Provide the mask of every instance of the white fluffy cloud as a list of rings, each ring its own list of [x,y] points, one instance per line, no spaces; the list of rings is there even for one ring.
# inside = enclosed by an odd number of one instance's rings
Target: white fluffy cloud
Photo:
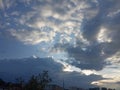
[[[12,36],[13,36],[19,40],[25,43],[26,44],[33,44],[31,45],[37,44],[41,42],[52,42],[53,39],[55,35],[55,33],[51,31],[47,32],[42,31],[38,30],[18,30],[20,31],[15,30],[11,30],[10,32]]]
[[[97,38],[98,42],[105,43],[103,42],[108,42],[108,43],[112,42],[112,35],[111,37],[112,33],[110,31],[103,27],[101,27],[100,31],[98,33]]]

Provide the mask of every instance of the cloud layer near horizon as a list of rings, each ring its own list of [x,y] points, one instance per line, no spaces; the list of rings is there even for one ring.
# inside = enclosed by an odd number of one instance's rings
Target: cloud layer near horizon
[[[80,87],[79,85],[84,88],[85,87],[87,88],[91,86],[92,86],[91,82],[97,80],[99,80],[104,79],[99,75],[92,74],[90,75],[85,75],[85,74],[81,72],[82,73],[74,72],[65,72],[63,71],[64,67],[63,65],[55,61],[51,58],[43,58],[31,57],[29,58],[17,59],[13,59],[5,60],[7,59],[0,60],[0,77],[2,77],[2,79],[9,81],[14,81],[16,77],[21,77],[26,80],[25,81],[29,79],[32,75],[36,75],[40,73],[42,73],[42,71],[46,70],[48,71],[50,76],[52,80],[52,83],[57,84],[62,86],[63,80],[64,78],[65,86],[67,87],[72,86],[76,86]],[[72,82],[74,83],[71,83]],[[87,84],[87,87],[86,86]]]

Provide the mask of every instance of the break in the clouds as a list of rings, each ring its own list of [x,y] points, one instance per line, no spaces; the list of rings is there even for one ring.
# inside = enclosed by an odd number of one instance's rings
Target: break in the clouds
[[[34,0],[36,1],[28,0],[0,0],[0,38],[2,43],[9,39],[13,42],[21,43],[25,46],[29,47],[30,46],[35,47],[37,46],[39,54],[36,54],[39,56],[42,52],[42,55],[44,51],[44,57],[49,56],[53,56],[54,59],[60,63],[64,62],[70,65],[70,68],[68,68],[63,71],[74,71],[78,72],[82,70],[87,71],[93,72],[94,71],[101,75],[104,74],[103,76],[109,78],[110,78],[115,82],[120,82],[116,80],[118,79],[113,79],[119,76],[115,74],[111,77],[108,73],[118,73],[120,59],[119,61],[120,45],[120,39],[119,41],[120,35],[119,36],[120,30],[120,20],[119,22],[120,14],[120,1],[118,0]],[[13,49],[14,53],[19,51]],[[102,81],[96,81],[100,83],[104,82]],[[29,52],[33,52],[29,49],[28,53]],[[108,80],[106,80],[105,82],[106,84]],[[9,46],[10,41],[7,45]],[[105,71],[108,70],[106,74]],[[5,45],[1,46],[3,48],[4,46]],[[62,59],[63,61],[60,60]]]

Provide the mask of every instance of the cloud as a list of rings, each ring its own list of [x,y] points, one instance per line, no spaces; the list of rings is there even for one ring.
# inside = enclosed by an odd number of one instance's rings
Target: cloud
[[[4,1],[0,0],[0,8],[3,8],[4,7],[3,2]]]
[[[119,76],[120,70],[119,72],[120,67],[119,58],[119,52],[115,53],[117,54],[112,55],[112,56],[107,58],[106,60],[107,60],[108,65],[103,68],[103,69],[98,72],[97,72],[100,76],[101,74],[104,79],[96,81],[94,81],[98,84],[96,85],[102,86],[106,86],[112,88],[112,87],[117,88],[119,88],[119,84],[116,82],[119,82],[120,78]]]
[[[107,59],[108,62],[112,64],[116,64],[120,62],[120,52],[119,51],[109,57]]]
[[[109,43],[112,42],[112,38],[111,40],[112,36],[111,37],[112,33],[106,29],[102,27],[101,27],[100,31],[98,33],[97,38],[98,42],[102,43],[107,42]]]
[[[26,11],[27,12],[22,12],[22,10],[12,11],[10,13],[6,12],[6,15],[8,15],[8,17],[12,17],[15,16],[12,20],[12,18],[8,18],[11,20],[7,21],[8,23],[9,21],[9,25],[11,28],[11,22],[12,22],[16,23],[14,24],[15,26],[10,29],[15,29],[17,34],[17,30],[25,30],[29,32],[29,29],[36,30],[43,28],[47,26],[47,27],[52,29],[52,32],[55,32],[57,34],[56,39],[59,34],[59,37],[57,41],[61,43],[71,43],[71,41],[74,41],[76,37],[78,37],[81,32],[80,29],[81,24],[84,18],[84,13],[86,9],[87,8],[91,7],[87,1],[88,0],[82,1],[75,0],[77,1],[75,2],[71,0],[61,1],[52,2],[54,1],[46,1],[48,0],[42,1],[36,1],[36,5],[32,5],[31,1],[28,0],[24,2],[22,0],[20,3]],[[16,6],[15,7],[19,10],[17,2],[14,2]],[[31,5],[32,7],[30,8],[26,8],[25,4],[26,5]],[[18,40],[23,41],[21,37],[21,40],[16,37]],[[27,43],[29,41],[24,41],[24,43]],[[18,31],[18,35],[19,33],[21,31]],[[43,40],[43,41],[45,40],[46,43],[46,39]],[[93,12],[93,11],[94,10],[90,11]],[[9,27],[6,25],[5,25],[5,26]],[[61,4],[59,4],[60,2]],[[10,8],[12,8],[11,6]],[[12,33],[11,35],[13,35]],[[29,44],[31,44],[30,42]],[[38,44],[37,42],[36,44]],[[94,1],[93,2],[94,4]],[[42,3],[44,4],[41,4]],[[61,6],[62,5],[62,8]]]
[[[91,74],[92,75],[87,75],[87,76],[84,74],[76,72],[72,71],[74,72],[67,72],[63,71],[63,66],[62,64],[57,62],[51,58],[42,58],[36,57],[32,56],[34,57],[19,59],[12,59],[4,60],[0,60],[0,76],[4,76],[3,78],[6,80],[14,80],[15,78],[20,76],[26,79],[28,79],[31,75],[40,73],[41,72],[44,70],[48,70],[49,71],[49,75],[52,77],[52,81],[54,81],[51,83],[55,83],[58,84],[62,86],[63,78],[64,80],[64,82],[66,87],[73,86],[77,86],[81,85],[81,87],[83,87],[87,86],[86,88],[90,87],[91,86],[91,82],[93,81],[102,79],[103,78],[99,75]],[[9,75],[11,76],[8,76]]]
[[[29,29],[36,30],[40,29],[46,26],[49,28],[51,28],[53,33],[57,33],[55,35],[59,43],[67,43],[76,42],[76,38],[79,39],[77,38],[81,39],[78,41],[89,42],[96,41],[96,40],[100,42],[110,42],[111,38],[107,35],[108,36],[104,37],[106,35],[105,33],[108,28],[108,25],[110,24],[106,24],[107,20],[108,22],[112,22],[114,24],[116,22],[115,19],[119,14],[119,4],[118,6],[119,1],[114,2],[114,1],[110,0],[112,1],[105,0],[107,1],[91,0],[92,1],[86,0],[80,0],[72,1],[74,0],[58,1],[47,1],[49,0],[40,1],[38,0],[33,2],[35,5],[34,4],[33,5],[31,0],[24,0],[26,1],[22,1],[18,2],[23,6],[24,9],[26,9],[26,12],[22,12],[22,10],[19,10],[18,5],[18,4],[19,3],[14,1],[15,6],[7,5],[10,8],[15,7],[18,9],[17,12],[17,16],[18,16],[8,21],[10,27],[12,26],[10,22],[12,22],[11,20],[13,20],[14,23],[18,23],[17,24],[13,24],[17,27],[12,27],[12,29],[24,30],[29,31]],[[15,14],[16,10],[15,10],[8,13],[7,11],[5,12],[8,17],[15,15],[14,12]],[[5,5],[9,3],[4,1]],[[46,39],[41,40],[46,42]],[[105,34],[101,36],[101,33],[103,33]],[[28,41],[24,41],[26,44]],[[19,38],[18,40],[23,41]],[[106,41],[103,41],[104,38]],[[10,3],[14,3],[9,1]],[[110,38],[108,41],[107,40],[109,38]],[[114,5],[111,4],[114,3]],[[26,6],[27,4],[28,8]],[[8,25],[5,26],[8,27]],[[30,40],[32,38],[31,36]],[[38,43],[34,43],[37,44],[39,44]],[[19,35],[19,30],[18,33]],[[41,41],[38,42],[40,43]],[[62,8],[61,6],[62,4]],[[31,9],[30,7],[31,5]],[[59,35],[59,39],[58,37]]]
[[[55,1],[43,0],[38,0],[34,1],[28,0],[23,0],[19,2],[14,2],[16,6],[12,5],[4,6],[8,4],[2,0],[0,2],[0,8],[7,7],[4,14],[1,18],[4,22],[1,22],[0,23],[2,23],[0,29],[6,31],[6,35],[7,34],[12,37],[25,44],[35,45],[40,44],[45,41],[47,46],[52,41],[52,45],[48,46],[53,50],[50,50],[50,55],[52,52],[55,56],[57,52],[58,52],[62,54],[65,53],[65,56],[60,58],[67,58],[66,63],[70,65],[69,67],[65,68],[66,71],[66,69],[70,69],[72,65],[73,66],[80,69],[81,70],[86,70],[91,71],[93,70],[98,71],[102,71],[102,73],[107,69],[113,66],[118,65],[119,60],[120,40],[119,41],[120,35],[119,36],[120,30],[120,19],[119,21],[120,15],[120,1],[118,0],[84,0],[59,0]],[[16,8],[16,10],[11,11],[10,8]],[[19,6],[20,4],[24,10],[20,9]],[[118,66],[115,68],[119,68]],[[7,32],[9,31],[10,33]]]
[[[116,53],[119,49],[119,19],[118,21],[119,15],[119,4],[117,3],[120,3],[118,0],[116,2],[111,0],[102,1],[98,0],[78,0],[74,1],[70,0],[63,1],[59,0],[54,2],[52,1],[44,0],[46,1],[36,1],[35,6],[30,0],[25,1],[25,2],[21,1],[21,5],[27,10],[21,14],[21,10],[18,10],[17,14],[13,14],[16,12],[12,10],[10,15],[7,11],[6,13],[8,16],[11,15],[16,15],[19,17],[15,17],[13,23],[17,22],[17,24],[9,30],[11,36],[24,43],[25,44],[30,44],[35,45],[44,42],[48,43],[51,42],[56,45],[54,47],[50,46],[53,50],[56,46],[68,53],[68,56],[73,58],[77,61],[80,61],[80,64],[75,62],[73,64],[82,69],[91,69],[100,70],[104,68],[107,64],[106,63],[106,59],[110,57]],[[25,4],[26,5],[31,5],[32,7],[30,8],[26,8]],[[16,8],[17,6],[17,2],[13,2],[16,3]],[[62,45],[57,45],[60,44]]]
[[[38,1],[25,0],[26,1],[20,0],[22,1],[16,2],[17,1],[11,2],[9,0],[10,5],[7,5],[9,3],[4,1],[5,5],[9,6],[9,8],[7,9],[15,8],[17,9],[9,12],[5,11],[5,13],[7,16],[8,17],[4,17],[7,23],[9,23],[9,25],[8,26],[5,22],[4,25],[6,28],[3,29],[11,29],[9,28],[16,30],[16,35],[12,33],[9,33],[13,36],[15,36],[15,38],[21,41],[26,44],[37,44],[43,41],[48,42],[50,42],[45,38],[47,37],[44,37],[45,39],[39,40],[33,36],[33,40],[35,41],[37,41],[32,43],[32,37],[27,36],[27,40],[24,40],[23,42],[23,38],[20,38],[24,34],[20,34],[20,29],[22,33],[23,31],[21,30],[26,30],[26,32],[30,32],[30,30],[34,30],[36,31],[41,29],[45,27],[51,28],[52,29],[52,33],[55,33],[55,36],[53,37],[57,38],[57,41],[56,43],[68,43],[75,42],[76,37],[77,38],[80,38],[81,41],[86,42],[86,41],[82,36],[81,31],[81,27],[83,20],[86,16],[87,15],[85,14],[89,14],[89,19],[96,15],[97,11],[98,10],[93,9],[93,7],[90,3],[94,4],[94,8],[98,2],[96,0],[92,0],[89,4],[89,1],[87,0],[78,0],[74,1],[70,0],[63,1],[65,0],[59,1],[50,1],[46,0],[42,1],[36,0]],[[25,10],[25,12],[20,9],[18,5],[19,2],[21,5]],[[10,4],[14,3],[15,7]],[[15,25],[13,26],[12,27],[12,22]],[[86,12],[86,11],[90,11],[87,13]],[[53,39],[54,42],[56,39]],[[17,36],[19,35],[19,39]],[[62,4],[62,8],[61,6]],[[28,5],[28,9],[27,7]],[[94,12],[94,16],[93,14]],[[9,17],[9,21],[8,19]],[[48,31],[49,33],[49,30]],[[44,31],[43,32],[44,34]]]
[[[100,45],[93,45],[95,46],[90,46],[86,47],[86,50],[83,49],[79,46],[75,47],[71,47],[67,48],[67,51],[70,57],[74,57],[75,59],[76,60],[81,62],[77,64],[76,65],[82,69],[88,69],[101,70],[106,64],[106,62],[104,60],[105,58],[101,56],[101,49],[102,49]]]
[[[34,45],[39,43],[42,42],[52,42],[53,39],[55,35],[55,33],[51,31],[47,32],[42,31],[38,30],[18,30],[20,31],[15,30],[11,30],[10,32],[12,36],[25,43],[26,44],[30,44]]]
[[[102,77],[98,75],[94,75],[93,73],[92,75],[86,76],[85,75],[80,75],[79,73],[73,72],[72,73],[61,73],[60,75],[63,77],[60,77],[61,78],[64,79],[64,82],[66,86],[68,85],[68,86],[77,86],[77,87],[88,88],[88,87],[92,87],[92,84],[91,83],[93,81],[97,79],[99,80],[99,79],[102,79]],[[58,81],[58,83],[61,83],[61,81],[60,82]],[[72,83],[70,83],[71,81]],[[59,74],[58,77],[59,77]],[[58,78],[59,79],[59,78]],[[74,84],[73,83],[74,83]],[[94,86],[94,85],[93,86]]]
[[[80,61],[80,63],[72,63],[75,65],[81,68],[82,69],[88,69],[101,70],[107,66],[107,59],[109,58],[118,52],[119,52],[120,46],[119,48],[120,43],[119,38],[119,29],[120,27],[118,18],[120,17],[119,8],[120,8],[118,4],[120,1],[116,0],[118,1],[109,0],[103,1],[97,0],[96,2],[92,2],[86,1],[84,2],[88,2],[85,4],[89,4],[89,7],[85,8],[85,11],[87,12],[82,12],[84,17],[83,20],[79,35],[75,36],[77,37],[75,41],[77,43],[75,43],[76,45],[63,44],[63,45],[55,45],[55,49],[56,47],[56,46],[60,47],[60,51],[64,49],[68,54],[70,58],[71,57],[73,58],[77,61]],[[90,10],[90,12],[88,11],[86,10]],[[111,58],[111,62],[113,61]],[[114,6],[113,4],[114,2]],[[63,47],[63,49],[61,48]]]
[[[14,0],[13,1],[9,0],[0,0],[0,9],[3,10],[8,9],[13,5],[14,1]]]
[[[96,40],[96,36],[100,36],[97,34],[101,32],[104,31],[100,29],[107,26],[110,27],[116,25],[112,23],[118,22],[117,21],[116,19],[116,21],[112,18],[116,18],[119,13],[118,11],[119,11],[119,8],[118,3],[120,3],[119,1],[115,2],[111,0],[112,1],[107,0],[105,1],[98,1],[97,9],[95,10],[97,10],[97,14],[95,14],[95,16],[90,19],[88,19],[86,18],[83,25],[83,34],[84,38],[86,38],[88,40],[92,41]],[[118,12],[118,13],[115,13],[114,16],[112,17],[108,17],[109,15],[109,13],[113,13],[116,12]],[[112,4],[113,2],[114,4],[114,5]],[[110,30],[107,31],[110,32]],[[106,6],[107,5],[109,6]],[[105,32],[105,29],[104,30]]]
[[[114,89],[119,90],[119,81],[115,81],[111,79],[108,79],[104,80],[100,80],[98,83],[97,81],[93,82],[94,85],[94,83],[102,87],[112,88],[116,88]]]

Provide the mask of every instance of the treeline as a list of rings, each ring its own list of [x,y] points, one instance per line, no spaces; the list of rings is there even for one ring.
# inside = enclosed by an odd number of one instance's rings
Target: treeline
[[[20,77],[16,79],[16,83],[8,82],[6,82],[1,79],[0,80],[0,88],[2,88],[4,90],[4,89],[13,90],[44,90],[44,89],[48,84],[49,83],[52,81],[48,74],[48,71],[43,71],[42,73],[35,76],[34,74],[29,80],[27,80],[29,81],[25,83],[25,81]]]

